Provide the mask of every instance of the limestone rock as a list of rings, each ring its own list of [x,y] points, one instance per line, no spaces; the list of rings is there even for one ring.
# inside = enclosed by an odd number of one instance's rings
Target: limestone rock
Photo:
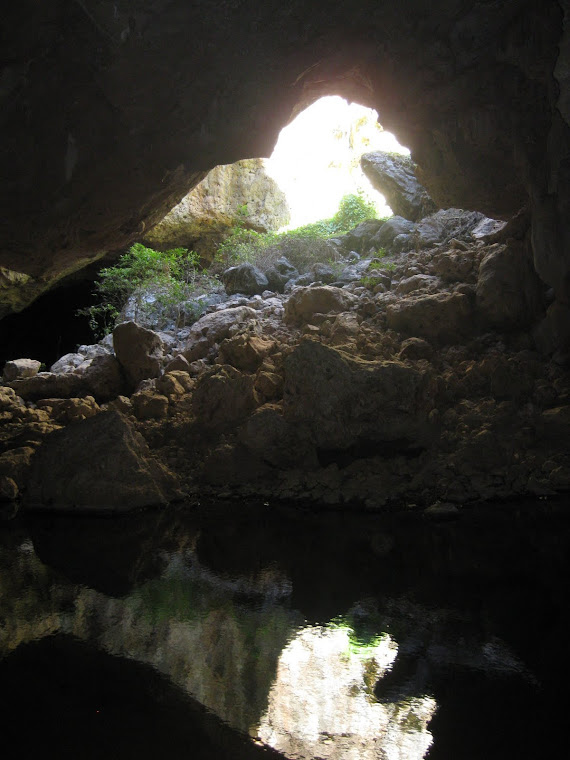
[[[29,446],[22,446],[7,451],[0,455],[0,475],[14,480],[21,491],[27,480],[32,458],[36,450]]]
[[[82,354],[73,352],[74,353],[68,353],[58,359],[50,368],[50,373],[60,374],[74,371],[78,367],[85,361],[86,357]]]
[[[22,398],[33,401],[44,398],[58,398],[62,399],[75,398],[90,395],[94,396],[97,401],[104,402],[113,398],[120,394],[124,385],[124,380],[118,363],[114,356],[106,354],[84,362],[76,368],[63,372],[42,372],[32,377],[15,380],[10,384]]]
[[[477,306],[487,322],[492,325],[503,329],[522,328],[532,323],[542,311],[544,302],[543,292],[544,288],[533,267],[525,246],[513,241],[507,245],[495,245],[481,262],[477,287]]]
[[[275,346],[275,342],[259,336],[253,336],[244,334],[240,334],[223,341],[220,346],[220,359],[221,363],[231,365],[236,368],[245,372],[254,372],[259,368],[265,358]]]
[[[36,402],[38,408],[49,410],[50,416],[55,420],[63,424],[80,421],[96,415],[100,409],[93,396],[87,396],[84,398],[70,398],[66,399],[54,398],[41,399]]]
[[[406,335],[425,338],[436,343],[453,342],[468,334],[473,326],[474,307],[470,297],[461,293],[442,293],[415,296],[387,305],[386,310],[387,324],[389,328]]]
[[[308,438],[303,436],[298,427],[285,420],[279,407],[272,404],[266,404],[256,410],[241,427],[238,435],[241,442],[255,455],[272,466],[281,469],[296,467],[308,468],[313,467],[318,463],[315,450]]]
[[[371,219],[360,223],[341,238],[343,246],[346,250],[351,250],[360,253],[364,253],[368,251],[370,247],[370,241],[379,230],[384,223],[382,220],[375,219]]]
[[[254,380],[252,376],[241,372],[229,365],[218,365],[210,371],[201,376],[192,397],[192,408],[198,422],[206,427],[215,429],[234,424],[244,418],[252,411],[256,404],[254,389]]]
[[[169,400],[167,396],[148,390],[142,390],[132,395],[131,400],[135,416],[140,420],[157,419],[163,419],[168,415]]]
[[[475,250],[472,248],[467,250],[457,250],[453,249],[435,254],[432,260],[431,267],[432,271],[445,282],[473,282],[476,280],[478,268],[478,259]]]
[[[113,332],[113,343],[116,356],[125,373],[127,380],[131,387],[136,387],[142,380],[157,377],[160,371],[162,352],[162,342],[160,338],[155,332],[139,326],[134,322],[126,322],[117,326]]]
[[[284,257],[280,257],[274,264],[274,265],[266,270],[265,275],[268,281],[268,288],[273,291],[281,293],[284,292],[285,286],[288,282],[299,274],[298,270]]]
[[[216,167],[195,187],[151,230],[146,234],[145,239],[149,244],[162,250],[181,246],[195,249],[208,260],[212,257],[221,241],[229,235],[238,218],[244,227],[261,232],[275,231],[289,222],[290,214],[286,198],[277,184],[266,172],[263,159],[254,158]]]
[[[316,447],[327,450],[345,450],[359,441],[386,442],[403,440],[417,443],[423,436],[432,393],[429,372],[410,367],[395,361],[365,361],[305,338],[284,361],[284,416],[287,421],[308,430]]]
[[[402,279],[399,283],[395,291],[400,295],[404,295],[421,290],[427,290],[434,289],[440,283],[438,278],[436,277],[424,274],[417,274],[410,277]]]
[[[115,411],[107,411],[53,433],[47,437],[33,458],[29,484],[24,503],[27,508],[50,508],[68,510],[126,511],[131,509],[167,503],[174,484],[172,477],[152,456],[143,438],[134,429],[128,419]]]
[[[417,180],[415,172],[415,165],[410,157],[379,151],[363,154],[361,158],[361,168],[377,191],[383,194],[394,213],[406,219],[416,222],[437,210],[437,206],[425,189]]]
[[[3,379],[6,384],[20,378],[28,378],[37,375],[42,363],[36,360],[23,358],[6,362],[3,373]]]
[[[248,262],[237,266],[231,267],[223,272],[222,277],[222,281],[228,295],[240,293],[251,295],[260,294],[268,288],[268,279],[258,268]]]
[[[326,314],[333,312],[344,312],[356,304],[357,298],[343,289],[331,286],[316,286],[296,289],[285,304],[285,321],[293,323],[307,323],[315,313]]]
[[[411,337],[402,342],[399,354],[399,358],[413,360],[430,360],[433,355],[433,348],[428,341],[421,338]]]
[[[256,319],[258,315],[254,309],[244,306],[239,306],[231,308],[223,309],[206,315],[192,325],[188,336],[183,354],[186,359],[191,362],[204,358],[211,346],[222,341],[235,331],[239,330],[249,319]]]
[[[389,250],[393,250],[393,244],[396,238],[401,235],[409,235],[415,230],[415,225],[410,221],[400,216],[395,215],[382,225],[376,234],[369,241],[371,247],[380,248],[384,248]]]
[[[481,213],[454,208],[440,210],[421,220],[415,227],[414,240],[418,248],[426,248],[441,244],[449,243],[453,239],[472,242],[471,233],[485,216]]]

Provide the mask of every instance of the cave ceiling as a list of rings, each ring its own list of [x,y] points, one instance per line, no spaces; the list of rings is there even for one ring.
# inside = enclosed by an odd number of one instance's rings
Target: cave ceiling
[[[58,280],[107,252],[129,244],[164,216],[212,167],[245,158],[270,155],[280,130],[304,107],[325,94],[338,94],[378,110],[382,124],[411,149],[422,181],[440,205],[475,209],[506,219],[526,204],[531,211],[535,265],[541,277],[566,299],[569,279],[570,147],[570,47],[565,24],[566,4],[545,0],[442,0],[401,2],[372,0],[289,2],[154,0],[22,0],[3,11],[0,85],[2,136],[2,220],[0,228],[0,299],[5,311],[20,308]]]

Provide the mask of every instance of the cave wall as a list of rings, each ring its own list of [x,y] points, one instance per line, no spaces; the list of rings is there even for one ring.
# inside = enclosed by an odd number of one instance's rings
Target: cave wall
[[[363,0],[336,3],[324,2],[229,0],[208,3],[183,0],[55,0],[48,4],[24,0],[5,9],[1,33],[0,115],[3,180],[1,194],[3,217],[0,226],[0,310],[18,310],[62,277],[114,248],[125,246],[158,221],[215,165],[270,154],[280,129],[301,109],[324,94],[338,94],[377,109],[383,125],[410,147],[424,183],[439,204],[476,209],[505,219],[527,204],[531,210],[535,265],[542,279],[555,288],[559,304],[568,304],[570,283],[570,215],[570,41],[568,37],[568,9],[553,0],[434,0],[430,3]]]

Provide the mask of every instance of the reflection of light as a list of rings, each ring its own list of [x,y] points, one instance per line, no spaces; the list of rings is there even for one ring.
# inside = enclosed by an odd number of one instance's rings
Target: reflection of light
[[[334,215],[343,195],[361,190],[375,202],[380,217],[392,214],[381,195],[372,186],[360,168],[359,160],[362,153],[378,150],[409,154],[408,150],[399,144],[393,135],[384,131],[377,122],[378,116],[376,111],[335,96],[322,98],[304,111],[290,124],[282,130],[271,158],[266,161],[266,169],[286,194],[291,212],[290,228]]]
[[[275,679],[269,694],[267,711],[263,717],[257,733],[263,742],[292,758],[311,758],[316,756],[338,760],[418,760],[424,757],[431,742],[431,736],[425,729],[435,710],[434,699],[422,697],[391,705],[380,704],[373,698],[373,685],[392,665],[397,653],[397,644],[386,634],[365,646],[354,644],[349,627],[307,627],[299,632],[285,648],[280,656]]]

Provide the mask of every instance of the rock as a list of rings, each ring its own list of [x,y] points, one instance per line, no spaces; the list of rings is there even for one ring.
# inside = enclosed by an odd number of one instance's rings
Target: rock
[[[309,431],[313,442],[319,449],[344,451],[359,442],[398,442],[405,448],[411,443],[416,443],[423,438],[432,391],[429,372],[392,361],[363,361],[306,337],[286,358],[284,364],[284,416],[287,421]]]
[[[239,306],[231,308],[224,309],[206,315],[191,326],[183,355],[191,363],[206,356],[210,347],[226,338],[232,333],[245,326],[247,320],[257,319],[258,315],[254,309],[244,306]]]
[[[570,405],[563,405],[543,411],[537,421],[536,429],[538,435],[544,442],[549,443],[555,447],[561,444],[566,446],[568,442],[570,434]]]
[[[555,300],[549,307],[545,317],[533,332],[533,337],[538,350],[544,354],[561,353],[567,356],[570,352],[570,305]]]
[[[58,422],[63,424],[67,424],[83,420],[93,416],[100,412],[100,408],[93,396],[87,396],[84,398],[70,398],[66,399],[54,398],[41,399],[36,402],[38,408],[49,410],[50,416]]]
[[[241,334],[225,340],[221,343],[219,359],[221,363],[231,365],[236,368],[245,372],[255,372],[260,366],[267,355],[275,348],[275,342],[259,336]]]
[[[7,476],[0,475],[0,504],[7,502],[14,501],[18,498],[19,492],[18,486],[14,480]]]
[[[353,312],[340,313],[335,319],[332,325],[330,336],[331,345],[340,345],[344,344],[349,340],[354,340],[357,336],[360,330],[360,325],[357,314]]]
[[[246,446],[249,450],[263,461],[276,468],[283,469],[294,467],[309,469],[317,465],[317,459],[314,447],[308,439],[300,434],[299,428],[291,424],[285,420],[279,407],[272,404],[266,404],[255,411],[239,430],[238,435],[240,442]]]
[[[268,281],[268,288],[273,291],[282,293],[288,281],[299,275],[298,270],[284,257],[280,257],[273,266],[268,268],[265,273]]]
[[[118,363],[114,356],[106,354],[86,361],[74,369],[68,371],[56,373],[39,373],[32,377],[15,380],[11,385],[22,398],[33,401],[44,398],[58,398],[62,399],[75,398],[91,395],[99,402],[107,401],[120,394],[124,386],[124,379]]]
[[[166,373],[157,379],[156,384],[156,388],[158,392],[168,397],[169,399],[174,400],[192,391],[195,385],[195,381],[187,371],[175,370]]]
[[[63,356],[54,363],[50,368],[50,373],[60,374],[74,371],[79,366],[86,360],[86,356],[80,353],[68,353]]]
[[[513,241],[508,244],[493,246],[480,265],[476,294],[478,309],[488,324],[503,329],[521,329],[533,323],[544,310],[544,287],[535,271],[524,244]]]
[[[425,189],[417,180],[415,172],[415,165],[410,157],[379,151],[363,154],[360,161],[363,172],[367,176],[374,188],[382,194],[395,214],[412,221],[416,222],[437,210],[437,206]]]
[[[424,274],[417,274],[401,280],[395,290],[396,293],[403,295],[418,291],[418,290],[435,289],[440,282],[438,278],[436,277]]]
[[[465,294],[444,292],[431,295],[420,295],[386,305],[387,326],[391,329],[407,335],[426,338],[437,343],[453,342],[469,334],[472,329],[474,311],[472,299]]]
[[[189,372],[190,364],[184,355],[180,354],[165,365],[164,372],[167,373],[179,371]]]
[[[409,235],[414,231],[415,227],[414,223],[400,216],[395,215],[382,225],[376,234],[369,240],[369,246],[377,249],[382,248],[392,251],[395,238],[401,235]]]
[[[434,255],[431,264],[431,270],[439,277],[446,282],[475,282],[478,270],[478,258],[474,249],[466,250],[451,250],[443,252],[439,252]]]
[[[315,313],[326,314],[333,312],[344,312],[357,303],[357,297],[340,288],[329,286],[319,286],[313,287],[299,288],[292,293],[285,305],[285,321],[292,323],[308,323]]]
[[[45,439],[33,458],[28,489],[23,502],[26,507],[71,510],[89,510],[121,512],[137,508],[165,504],[169,500],[174,484],[172,476],[153,458],[144,440],[127,418],[115,411],[107,411],[53,433]]]
[[[283,391],[283,378],[277,373],[262,369],[256,376],[254,386],[255,391],[261,398],[269,401],[281,398]]]
[[[504,229],[507,223],[503,221],[493,219],[485,217],[478,222],[478,223],[471,231],[471,235],[474,240],[484,240],[489,237],[494,235]]]
[[[168,414],[169,401],[168,397],[150,390],[143,390],[137,392],[131,396],[131,401],[134,413],[137,418],[141,420],[156,419],[164,419]]]
[[[198,422],[209,429],[215,429],[233,425],[244,418],[252,411],[256,404],[253,386],[254,381],[252,376],[241,372],[229,365],[218,365],[210,371],[203,374],[199,379],[195,390],[192,396],[192,408]]]
[[[228,295],[239,293],[250,295],[260,294],[268,288],[268,279],[258,268],[253,265],[248,263],[244,263],[230,268],[224,271],[221,278]]]
[[[42,398],[61,398],[80,397],[86,389],[81,376],[73,372],[61,374],[42,372],[32,377],[14,380],[11,385],[18,395],[27,400],[34,400]]]
[[[93,355],[92,359],[87,360],[77,368],[74,373],[80,377],[84,389],[83,394],[92,395],[99,402],[105,402],[111,400],[121,394],[125,389],[125,379],[119,362],[115,356],[107,353]]]
[[[447,243],[453,238],[463,241],[472,241],[471,233],[485,216],[481,213],[454,208],[440,210],[420,221],[415,228],[414,241],[419,249]]]
[[[433,349],[429,342],[421,338],[411,337],[402,342],[400,351],[398,355],[400,359],[419,360],[430,360],[433,356]]]
[[[266,172],[264,159],[255,158],[242,160],[232,164],[217,166],[172,209],[144,238],[148,243],[162,250],[181,246],[192,248],[207,260],[211,260],[222,240],[227,237],[235,226],[237,217],[244,227],[261,232],[275,231],[289,222],[290,214],[286,197],[277,184]]]
[[[330,265],[322,263],[316,263],[310,266],[309,272],[312,277],[314,282],[321,282],[325,284],[329,284],[336,280],[337,276],[336,272]]]
[[[117,326],[113,332],[113,343],[116,356],[124,372],[129,386],[134,388],[144,379],[157,377],[160,373],[162,350],[162,342],[159,336],[154,332],[138,325],[133,322],[126,322]]]
[[[342,244],[345,249],[361,253],[367,252],[370,246],[370,240],[379,230],[384,223],[381,219],[371,219],[360,223],[350,231],[345,234],[342,239]]]
[[[35,453],[35,449],[30,446],[24,446],[9,450],[0,455],[0,475],[14,480],[20,490],[23,489],[27,481],[32,459]]]
[[[31,359],[24,358],[6,362],[3,373],[3,379],[4,383],[9,383],[16,379],[33,377],[38,374],[41,366],[41,362]]]

